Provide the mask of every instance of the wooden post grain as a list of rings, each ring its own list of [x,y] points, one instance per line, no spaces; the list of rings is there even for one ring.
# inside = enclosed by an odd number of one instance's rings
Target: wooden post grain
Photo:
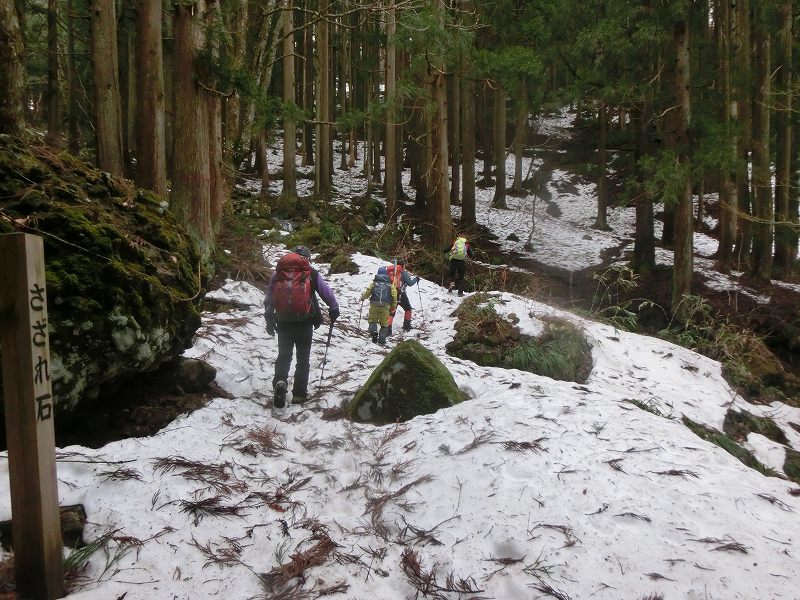
[[[13,546],[15,557],[17,589],[21,596],[33,600],[59,598],[63,590],[63,566],[54,441],[54,403],[52,398],[43,245],[41,237],[22,233],[0,235],[0,340],[2,344],[3,379],[11,497]]]

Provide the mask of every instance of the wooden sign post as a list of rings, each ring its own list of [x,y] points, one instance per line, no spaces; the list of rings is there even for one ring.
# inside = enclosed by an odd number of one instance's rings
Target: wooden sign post
[[[42,237],[22,233],[0,234],[0,340],[2,344],[3,379],[11,497],[13,549],[15,556],[17,590],[23,598],[34,600],[60,598],[63,590],[63,565],[54,440],[54,403],[52,397],[43,250]]]

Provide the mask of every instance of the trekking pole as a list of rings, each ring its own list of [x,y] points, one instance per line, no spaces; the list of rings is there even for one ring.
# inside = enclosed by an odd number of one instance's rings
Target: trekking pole
[[[330,325],[329,331],[327,337],[324,356],[321,371],[320,380],[317,389],[318,392],[321,387],[324,375],[324,371],[327,360],[328,351],[330,344],[334,325],[333,321]]]
[[[418,281],[417,283],[419,300],[420,304],[420,311],[423,321],[425,320],[424,312],[424,308],[421,296],[420,282]]]

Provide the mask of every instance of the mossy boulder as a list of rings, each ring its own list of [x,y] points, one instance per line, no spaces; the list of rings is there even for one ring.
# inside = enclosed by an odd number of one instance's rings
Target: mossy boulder
[[[0,219],[0,234],[20,230],[42,235],[44,242],[52,382],[59,414],[72,413],[82,401],[98,398],[103,386],[143,371],[153,370],[191,345],[191,340],[200,323],[198,306],[201,299],[196,247],[167,210],[167,203],[149,191],[137,189],[127,180],[114,178],[65,153],[57,153],[49,147],[28,144],[8,136],[0,136],[0,210],[5,218]]]
[[[338,253],[333,256],[330,262],[329,274],[345,273],[356,274],[359,272],[359,267],[350,257],[350,256],[344,253]]]
[[[397,345],[376,368],[365,383],[358,391],[348,407],[350,418],[355,421],[382,424],[408,420],[418,415],[431,414],[442,408],[449,407],[464,400],[466,396],[457,386],[451,373],[436,356],[415,340],[406,340]]]

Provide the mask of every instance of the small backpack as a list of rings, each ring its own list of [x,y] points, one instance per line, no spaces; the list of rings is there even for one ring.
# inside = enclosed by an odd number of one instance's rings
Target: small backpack
[[[275,271],[276,277],[273,289],[272,302],[278,320],[287,321],[302,321],[312,316],[312,298],[313,294],[312,277],[312,269],[308,260],[296,253],[289,253],[278,260]]]
[[[375,276],[372,290],[370,298],[370,303],[389,306],[391,304],[392,296],[391,292],[392,284],[387,273],[380,273]]]
[[[459,236],[455,241],[451,249],[450,254],[450,259],[465,260],[467,256],[467,242],[465,238]]]

